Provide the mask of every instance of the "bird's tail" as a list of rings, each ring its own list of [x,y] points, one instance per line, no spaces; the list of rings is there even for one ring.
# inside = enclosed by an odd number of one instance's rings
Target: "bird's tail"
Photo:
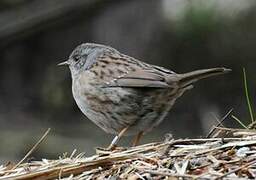
[[[227,73],[231,71],[231,69],[221,68],[212,68],[210,69],[206,69],[198,70],[182,74],[178,74],[180,75],[179,81],[179,85],[182,87],[186,87],[201,79],[207,78],[213,76]]]

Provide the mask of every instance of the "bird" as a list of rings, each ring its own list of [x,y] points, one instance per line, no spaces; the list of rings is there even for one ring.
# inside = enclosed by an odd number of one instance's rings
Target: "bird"
[[[134,136],[133,143],[134,146],[138,145],[139,141],[143,135],[149,132],[160,124],[173,106],[176,100],[183,95],[184,92],[193,88],[195,82],[202,79],[217,75],[224,74],[232,70],[222,67],[197,70],[186,73],[175,73],[174,71],[158,66],[149,64],[132,57],[124,54],[109,46],[93,43],[84,43],[77,46],[72,52],[67,60],[57,65],[68,65],[70,70],[72,79],[72,94],[77,105],[84,115],[107,133],[116,135],[107,149],[110,150],[116,147],[118,142],[122,136]]]

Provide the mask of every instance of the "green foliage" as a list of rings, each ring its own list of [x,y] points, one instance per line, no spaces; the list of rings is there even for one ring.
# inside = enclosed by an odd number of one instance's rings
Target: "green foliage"
[[[244,85],[246,98],[248,109],[250,114],[251,122],[254,122],[255,118],[254,120],[254,115],[250,99],[249,94],[247,80],[245,68],[243,68],[243,73]]]
[[[244,84],[244,88],[246,99],[248,110],[250,115],[251,123],[254,123],[255,122],[253,109],[252,106],[249,94],[247,79],[246,72],[245,68],[243,68],[243,76]],[[247,127],[241,120],[236,117],[237,116],[232,115],[231,117],[235,120],[243,127],[247,129],[248,129],[248,125]]]

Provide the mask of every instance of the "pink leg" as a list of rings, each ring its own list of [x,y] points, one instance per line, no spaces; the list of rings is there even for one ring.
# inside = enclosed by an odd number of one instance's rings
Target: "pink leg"
[[[143,134],[143,131],[140,131],[134,138],[132,142],[132,146],[137,146],[138,145],[141,138]]]
[[[120,139],[125,133],[129,128],[129,126],[127,126],[127,127],[121,130],[117,136],[115,136],[115,137],[112,141],[110,145],[108,146],[107,150],[114,150],[117,144]]]

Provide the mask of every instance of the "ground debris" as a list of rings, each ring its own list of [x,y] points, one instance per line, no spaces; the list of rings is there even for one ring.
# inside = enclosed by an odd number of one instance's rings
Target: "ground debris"
[[[20,163],[17,167],[10,163],[0,166],[0,180],[7,179],[59,179],[63,180],[102,179],[128,179],[132,180],[141,179],[236,179],[256,179],[256,131],[250,130],[221,128],[218,130],[228,132],[229,136],[225,137],[203,138],[199,139],[171,139],[161,142],[151,143],[129,148],[117,148],[117,150],[110,152],[98,151],[98,154],[88,157],[83,154],[77,154],[75,150],[71,155],[66,155],[56,160],[43,159],[40,161],[33,161],[26,163]]]

